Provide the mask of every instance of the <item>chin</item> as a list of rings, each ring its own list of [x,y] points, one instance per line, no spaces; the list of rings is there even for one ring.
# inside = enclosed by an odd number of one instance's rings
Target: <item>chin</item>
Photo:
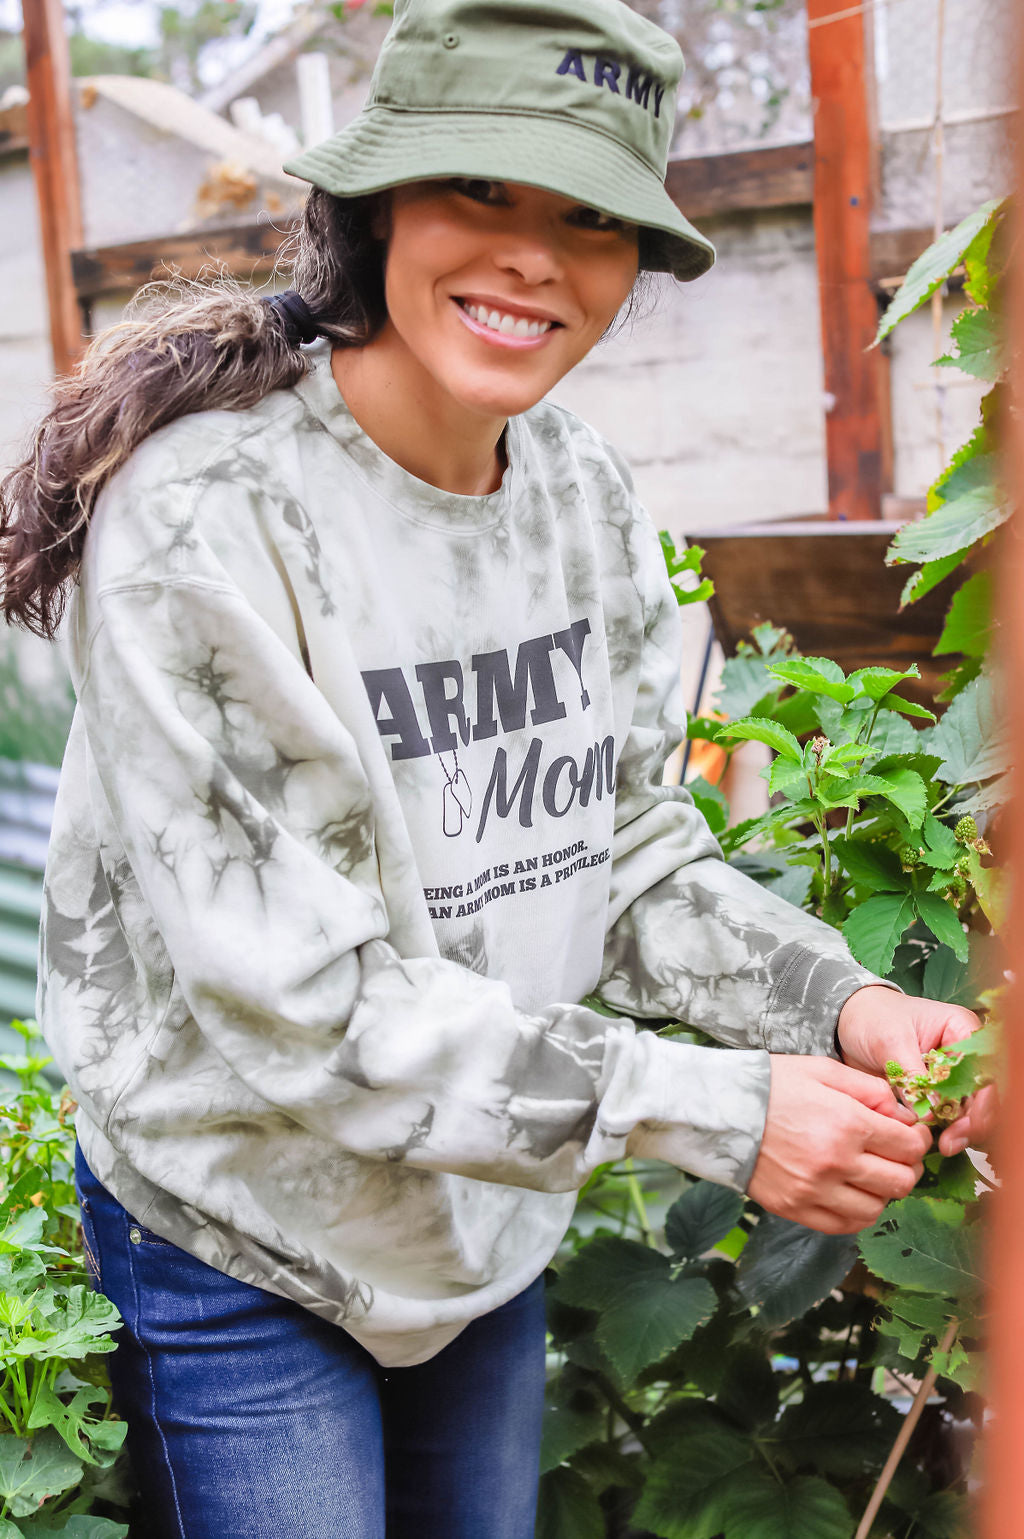
[[[557,381],[546,378],[531,380],[495,380],[454,382],[448,387],[452,395],[465,407],[482,415],[497,417],[509,417],[523,413],[543,399]]]

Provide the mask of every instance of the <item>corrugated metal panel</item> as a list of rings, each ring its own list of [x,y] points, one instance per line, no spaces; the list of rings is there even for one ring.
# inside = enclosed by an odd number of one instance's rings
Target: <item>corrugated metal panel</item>
[[[36,966],[43,873],[59,771],[49,766],[0,759],[0,1049],[11,1045],[5,1026],[12,1017],[25,1018],[35,1014]]]

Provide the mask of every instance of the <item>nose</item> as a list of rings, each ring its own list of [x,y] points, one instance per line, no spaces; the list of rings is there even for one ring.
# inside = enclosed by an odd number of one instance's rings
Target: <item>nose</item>
[[[564,262],[557,230],[546,223],[535,222],[528,225],[523,225],[516,231],[508,231],[493,253],[495,264],[504,272],[514,275],[530,287],[561,279],[565,274]]]

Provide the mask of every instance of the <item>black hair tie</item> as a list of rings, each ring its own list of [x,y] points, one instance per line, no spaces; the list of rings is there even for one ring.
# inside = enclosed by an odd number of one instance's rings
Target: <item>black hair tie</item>
[[[263,299],[263,303],[273,309],[279,318],[287,341],[293,346],[313,342],[321,335],[318,323],[302,297],[297,291],[291,290],[284,293]]]

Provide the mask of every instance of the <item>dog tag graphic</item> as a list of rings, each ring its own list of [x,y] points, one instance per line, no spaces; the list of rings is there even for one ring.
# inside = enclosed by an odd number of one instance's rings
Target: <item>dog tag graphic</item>
[[[444,786],[443,801],[443,832],[448,837],[456,837],[462,830],[464,816],[451,782]]]
[[[472,809],[472,796],[468,781],[463,771],[459,769],[450,783],[450,787],[464,815],[468,818]]]

